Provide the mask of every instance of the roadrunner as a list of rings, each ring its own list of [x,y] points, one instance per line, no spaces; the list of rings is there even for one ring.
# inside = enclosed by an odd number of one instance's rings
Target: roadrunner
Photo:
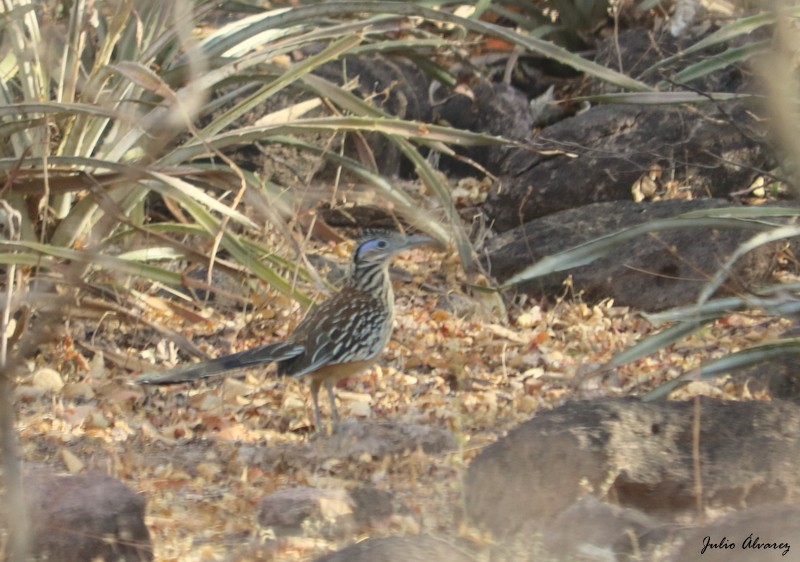
[[[309,376],[317,430],[322,428],[318,397],[320,386],[324,386],[328,395],[334,426],[338,424],[339,418],[335,403],[334,385],[341,378],[357,374],[371,365],[390,339],[393,326],[394,308],[394,297],[388,269],[392,257],[403,250],[422,244],[435,242],[429,237],[417,235],[407,236],[397,232],[372,233],[358,244],[353,254],[352,274],[339,292],[310,311],[286,340],[243,351],[211,360],[178,367],[166,371],[145,373],[136,380],[139,384],[164,385],[191,381],[238,369],[277,362],[279,375],[298,377]]]

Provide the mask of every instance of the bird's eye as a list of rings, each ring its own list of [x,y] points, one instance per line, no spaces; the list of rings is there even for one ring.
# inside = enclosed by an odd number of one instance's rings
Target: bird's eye
[[[387,241],[383,240],[378,240],[376,243],[377,248],[381,249],[385,249],[388,245]]]

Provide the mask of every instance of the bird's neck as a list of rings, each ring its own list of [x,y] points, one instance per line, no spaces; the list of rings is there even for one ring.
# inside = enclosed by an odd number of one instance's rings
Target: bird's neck
[[[382,263],[359,263],[355,264],[354,270],[348,284],[352,287],[362,291],[379,294],[388,300],[392,300],[392,287],[388,272],[389,262]]]

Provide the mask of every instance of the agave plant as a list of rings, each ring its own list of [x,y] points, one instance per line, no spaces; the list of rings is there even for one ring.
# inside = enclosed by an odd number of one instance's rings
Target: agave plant
[[[304,141],[301,133],[311,131],[340,135],[367,130],[380,132],[399,145],[441,197],[449,219],[443,223],[416,211],[413,216],[424,221],[426,230],[444,240],[454,232],[463,258],[470,259],[469,246],[443,185],[414,147],[416,143],[447,152],[446,143],[466,144],[504,142],[483,135],[402,121],[376,110],[348,92],[311,74],[314,69],[355,49],[381,51],[390,32],[403,28],[397,15],[347,16],[340,10],[327,20],[307,9],[262,12],[196,37],[195,22],[210,14],[214,3],[162,2],[70,3],[68,12],[50,11],[44,3],[3,2],[5,47],[0,53],[0,139],[0,169],[4,199],[20,214],[19,240],[2,242],[0,262],[25,264],[46,272],[65,260],[84,263],[85,272],[101,270],[169,284],[180,283],[180,274],[158,263],[181,258],[210,262],[217,248],[225,249],[234,262],[280,291],[305,301],[309,300],[284,275],[291,263],[257,241],[266,223],[288,238],[284,223],[294,210],[283,195],[285,189],[239,167],[227,152],[237,146],[259,142],[287,143],[329,158],[361,178],[401,211],[417,208],[414,200],[378,174],[355,161]],[[243,126],[241,117],[292,83],[339,104],[340,114],[327,117],[298,118],[264,115],[264,125]],[[188,220],[149,222],[147,200],[154,192],[177,207]],[[218,90],[249,78],[258,88],[221,111]],[[287,68],[274,66],[270,61],[313,44],[325,47]],[[213,251],[203,253],[184,241],[189,236],[205,238]],[[248,217],[240,211],[242,200],[253,210]],[[148,240],[146,253],[135,247],[142,239]]]

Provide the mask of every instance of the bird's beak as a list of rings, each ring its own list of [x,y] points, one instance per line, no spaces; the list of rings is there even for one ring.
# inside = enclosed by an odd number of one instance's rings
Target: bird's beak
[[[402,249],[412,248],[420,245],[429,244],[438,245],[438,242],[434,239],[428,236],[424,235],[408,235]]]

